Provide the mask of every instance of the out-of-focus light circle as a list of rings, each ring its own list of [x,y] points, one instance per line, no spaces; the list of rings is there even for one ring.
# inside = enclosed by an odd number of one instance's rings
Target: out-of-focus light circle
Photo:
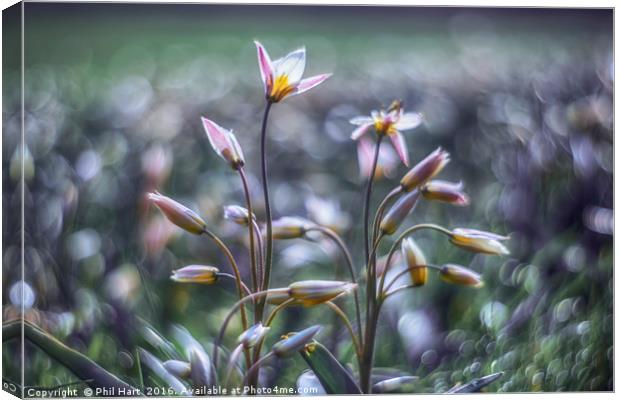
[[[12,304],[16,306],[22,306],[23,304],[24,309],[30,309],[34,305],[36,298],[35,293],[29,284],[23,281],[21,281],[12,285],[12,286],[9,292],[9,297]]]

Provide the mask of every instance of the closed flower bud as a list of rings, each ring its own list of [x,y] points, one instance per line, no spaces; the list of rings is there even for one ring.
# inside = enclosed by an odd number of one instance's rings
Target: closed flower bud
[[[212,362],[206,352],[201,348],[195,347],[190,350],[190,375],[191,379],[195,385],[210,387],[214,384],[215,378],[215,373]]]
[[[246,348],[250,348],[254,346],[266,335],[270,328],[271,327],[265,327],[261,324],[263,323],[259,323],[254,325],[248,329],[239,336],[238,341]]]
[[[170,222],[187,231],[194,234],[199,234],[203,233],[206,227],[204,220],[193,211],[172,199],[156,192],[148,194],[148,199],[155,204]]]
[[[414,208],[418,201],[420,193],[417,189],[404,195],[395,203],[385,215],[381,221],[380,228],[383,233],[390,235],[394,233],[402,223],[407,216]]]
[[[480,275],[464,267],[452,264],[447,264],[442,266],[439,274],[442,279],[447,282],[453,284],[475,287],[476,288],[482,287],[484,285],[481,279]]]
[[[191,370],[190,364],[187,362],[176,360],[168,360],[163,363],[165,369],[173,375],[179,378],[186,378],[190,376]]]
[[[462,182],[456,183],[448,182],[446,181],[434,180],[425,184],[421,189],[424,198],[428,200],[436,200],[459,206],[465,206],[469,205],[469,197],[463,191],[463,186]]]
[[[450,160],[449,153],[438,147],[437,149],[416,165],[401,179],[400,183],[403,191],[408,192],[418,187],[438,174]]]
[[[306,232],[313,224],[313,223],[305,219],[297,217],[283,217],[273,221],[272,226],[272,232],[273,238],[282,240],[299,238],[303,237]]]
[[[374,393],[386,393],[398,391],[403,389],[419,380],[418,376],[402,376],[394,378],[387,379],[374,384],[372,388]]]
[[[401,248],[403,257],[409,270],[409,274],[413,285],[418,286],[422,286],[427,282],[428,276],[428,268],[426,267],[427,263],[423,253],[414,241],[410,238],[406,238],[402,243]]]
[[[288,288],[290,297],[298,300],[305,306],[311,306],[323,303],[345,294],[357,288],[356,284],[348,282],[319,280],[310,280],[292,283]]]
[[[276,291],[272,293],[268,293],[266,297],[266,302],[272,305],[279,305],[283,303],[291,298],[288,292],[282,292]]]
[[[509,255],[509,250],[499,242],[507,239],[509,237],[498,235],[493,233],[471,229],[457,228],[451,232],[450,240],[453,244],[470,251],[480,253],[495,255]]]
[[[181,283],[189,283],[212,284],[217,282],[219,270],[216,268],[211,266],[197,265],[190,265],[174,271],[170,278],[174,281]]]
[[[224,207],[224,218],[242,226],[247,226],[249,222],[249,214],[247,209],[236,205],[229,205]]]
[[[288,335],[283,339],[273,345],[272,350],[276,356],[282,358],[291,356],[300,350],[304,349],[307,343],[311,341],[314,336],[320,331],[321,327],[322,326],[316,325],[305,329],[297,333]]]
[[[238,169],[244,165],[244,157],[240,146],[235,136],[231,131],[224,128],[209,119],[202,117],[203,125],[208,139],[215,152],[223,159],[228,162],[233,169]]]

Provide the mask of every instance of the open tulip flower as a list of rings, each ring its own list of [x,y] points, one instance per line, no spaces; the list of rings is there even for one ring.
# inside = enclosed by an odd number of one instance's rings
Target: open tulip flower
[[[389,136],[395,149],[403,163],[407,166],[409,165],[409,159],[405,139],[401,132],[407,130],[413,129],[419,126],[423,120],[421,114],[410,112],[405,114],[400,103],[396,101],[390,107],[387,111],[383,110],[373,110],[370,116],[359,116],[350,120],[350,123],[358,126],[351,135],[351,139],[356,140],[360,138],[373,127],[378,135],[385,135]]]
[[[268,100],[275,103],[281,101],[286,97],[302,93],[317,86],[330,77],[332,74],[323,74],[305,79],[301,79],[305,70],[306,58],[306,52],[305,47],[298,49],[279,59],[272,62],[269,55],[265,49],[259,42],[255,41],[257,49],[259,66],[262,80],[264,85],[265,95]]]

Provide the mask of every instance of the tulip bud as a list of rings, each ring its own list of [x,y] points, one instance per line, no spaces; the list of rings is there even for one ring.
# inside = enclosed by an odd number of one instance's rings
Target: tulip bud
[[[425,184],[421,189],[423,197],[428,200],[435,200],[445,202],[459,206],[465,206],[469,205],[469,197],[463,191],[463,182],[455,183],[437,180],[433,180]]]
[[[476,288],[482,287],[484,284],[481,279],[480,275],[464,267],[457,265],[451,264],[447,264],[442,266],[439,274],[442,279],[447,282],[453,284],[475,287]]]
[[[215,378],[215,372],[211,361],[207,353],[201,348],[194,347],[190,351],[190,371],[191,379],[195,385],[210,387],[213,385]]]
[[[373,393],[387,393],[396,391],[401,390],[406,387],[418,381],[420,379],[416,376],[399,376],[401,377],[392,378],[381,381],[373,385]]]
[[[206,227],[204,220],[193,211],[172,199],[156,192],[148,194],[148,199],[156,205],[169,221],[181,228],[191,233],[198,234],[203,233]]]
[[[320,330],[322,326],[316,325],[305,329],[300,332],[293,334],[289,334],[284,337],[284,339],[274,344],[272,348],[273,353],[278,357],[282,358],[292,356],[298,351],[304,349],[306,345]]]
[[[196,265],[189,265],[178,270],[174,270],[171,279],[176,282],[183,283],[189,283],[212,284],[216,282],[218,278],[219,269],[210,266]]]
[[[259,323],[254,325],[248,329],[239,336],[238,341],[246,348],[250,348],[254,346],[266,335],[270,328],[271,327],[265,327],[261,324],[263,323]]]
[[[247,209],[236,205],[229,205],[224,207],[224,218],[242,226],[247,226],[249,222],[249,214]]]
[[[272,235],[274,239],[294,239],[303,237],[306,232],[313,224],[309,221],[305,219],[297,217],[282,217],[272,222]]]
[[[226,161],[227,161],[234,170],[244,166],[244,159],[242,151],[232,131],[225,129],[207,118],[202,117],[203,125],[209,141],[212,147],[217,154]]]
[[[357,285],[349,282],[318,280],[310,280],[292,283],[288,288],[290,297],[298,300],[305,306],[311,306],[323,303],[345,294],[357,288]]]
[[[417,189],[404,195],[393,205],[383,218],[380,225],[380,228],[383,233],[390,235],[394,233],[402,223],[407,216],[414,208],[419,198],[420,193]]]
[[[401,247],[403,258],[406,262],[407,267],[410,269],[409,273],[413,285],[418,286],[422,286],[427,282],[428,276],[428,270],[426,266],[427,265],[425,257],[423,253],[414,241],[410,238],[406,238],[402,243]]]
[[[450,240],[453,244],[470,251],[480,253],[495,255],[509,255],[509,250],[499,242],[507,239],[509,237],[498,235],[493,233],[471,229],[461,228],[456,228],[451,232]]]
[[[267,294],[266,298],[266,302],[272,305],[279,305],[285,302],[286,301],[291,299],[291,298],[288,292],[286,292],[274,291]]]
[[[179,378],[187,378],[190,376],[191,370],[190,364],[186,362],[177,360],[168,360],[162,363],[167,371],[173,375]]]
[[[408,192],[416,188],[436,176],[445,166],[450,160],[449,153],[440,148],[438,148],[416,165],[401,179],[400,183],[403,191]]]

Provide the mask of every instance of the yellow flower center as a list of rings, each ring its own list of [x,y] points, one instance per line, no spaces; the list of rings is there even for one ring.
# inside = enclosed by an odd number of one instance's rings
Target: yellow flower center
[[[384,117],[379,117],[374,119],[374,127],[377,133],[381,135],[392,135],[396,133],[397,132],[393,125],[393,122],[388,119]]]
[[[287,74],[283,74],[278,76],[273,84],[269,97],[272,101],[277,102],[281,100],[295,89],[293,86],[289,84],[289,80]]]

